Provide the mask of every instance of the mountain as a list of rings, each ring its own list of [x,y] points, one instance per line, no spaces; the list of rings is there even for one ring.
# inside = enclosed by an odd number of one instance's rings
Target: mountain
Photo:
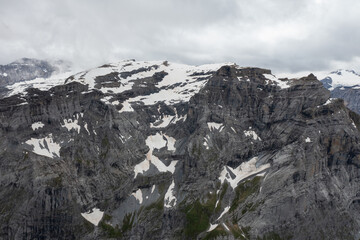
[[[39,79],[45,79],[49,78],[54,75],[57,75],[62,73],[69,72],[71,68],[71,63],[66,61],[61,60],[49,61],[27,58],[23,58],[6,65],[0,65],[0,96],[4,97],[8,92],[7,86],[23,82]]]
[[[360,199],[359,195],[360,165],[360,117],[346,107],[341,99],[330,99],[330,93],[314,75],[296,79],[277,79],[269,70],[257,68],[242,68],[232,63],[191,66],[164,61],[144,62],[128,60],[91,69],[65,78],[56,85],[43,90],[33,87],[13,92],[0,100],[0,238],[5,239],[358,239],[360,226]]]
[[[338,70],[324,75],[324,73],[318,75],[325,87],[331,91],[331,98],[340,98],[344,100],[347,107],[355,112],[360,113],[360,74],[359,74],[353,70]]]

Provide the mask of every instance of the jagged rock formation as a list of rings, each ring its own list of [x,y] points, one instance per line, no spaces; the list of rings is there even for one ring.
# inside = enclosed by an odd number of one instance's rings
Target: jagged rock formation
[[[346,108],[342,100],[329,100],[330,94],[313,75],[298,79],[276,79],[269,70],[254,68],[240,68],[233,64],[207,65],[196,67],[165,62],[144,62],[127,61],[111,64],[77,74],[66,79],[65,84],[53,87],[46,91],[30,88],[24,94],[16,94],[0,100],[0,147],[0,237],[6,239],[258,239],[356,239],[360,230],[359,193],[360,154],[359,135],[360,117]]]

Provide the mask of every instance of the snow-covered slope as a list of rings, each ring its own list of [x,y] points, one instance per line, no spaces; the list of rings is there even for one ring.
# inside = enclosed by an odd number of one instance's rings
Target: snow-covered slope
[[[17,94],[24,95],[26,94],[26,89],[31,87],[32,88],[36,88],[43,91],[48,90],[52,87],[64,84],[67,77],[73,73],[69,71],[70,72],[66,72],[53,75],[47,78],[36,78],[32,80],[18,82],[7,86],[6,87],[9,91],[6,95],[7,97],[13,95]]]
[[[332,90],[338,87],[350,87],[358,85],[360,85],[360,74],[356,72],[353,70],[338,70],[328,73],[322,72],[316,73],[317,78],[323,82],[324,86],[330,90]]]
[[[26,58],[22,58],[9,64],[4,65],[0,65],[0,87],[5,87],[12,84],[19,82],[32,80],[36,78],[49,78],[50,76],[70,71],[71,63],[66,61],[60,60],[42,60]]]
[[[128,99],[123,105],[126,106],[122,111],[132,111],[131,104],[137,102],[141,102],[146,105],[152,105],[159,101],[165,101],[166,104],[172,104],[183,101],[187,101],[203,87],[209,77],[222,66],[227,65],[234,65],[234,63],[221,63],[196,66],[158,61],[141,61],[127,60],[122,62],[106,65],[79,73],[69,78],[68,81],[76,81],[89,86],[89,90],[96,89],[107,95],[119,94],[134,88],[140,89],[149,87],[152,85],[159,89],[152,93],[148,94],[142,94],[136,97]],[[102,99],[106,102],[111,102],[116,105],[120,103],[109,97]],[[149,78],[158,75],[158,81],[155,83],[150,82],[145,78]]]

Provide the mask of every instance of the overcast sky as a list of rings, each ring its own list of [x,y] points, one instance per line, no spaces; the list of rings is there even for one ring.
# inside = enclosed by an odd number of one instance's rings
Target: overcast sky
[[[63,59],[72,61],[79,67],[93,67],[104,63],[133,58],[137,60],[166,60],[197,65],[205,63],[220,62],[235,62],[241,66],[255,66],[269,68],[277,72],[291,72],[329,70],[340,68],[350,68],[360,71],[360,1],[355,0],[217,0],[54,0],[0,0],[0,64],[5,64],[22,57],[31,57],[43,59]]]

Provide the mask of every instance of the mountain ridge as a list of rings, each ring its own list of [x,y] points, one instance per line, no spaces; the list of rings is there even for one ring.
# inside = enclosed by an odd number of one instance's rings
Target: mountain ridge
[[[58,85],[43,91],[31,87],[24,93],[0,99],[0,124],[1,148],[0,155],[1,205],[5,206],[0,214],[0,237],[14,239],[53,238],[61,236],[65,239],[233,239],[280,238],[303,239],[333,239],[356,238],[360,226],[357,200],[360,152],[359,116],[346,108],[340,99],[328,101],[331,94],[313,74],[299,79],[282,80],[272,76],[270,70],[255,68],[240,68],[234,64],[210,68],[188,68],[167,62],[134,64],[123,67],[130,62],[120,62],[118,67],[110,64],[93,74],[89,71],[69,77],[65,85]]]

